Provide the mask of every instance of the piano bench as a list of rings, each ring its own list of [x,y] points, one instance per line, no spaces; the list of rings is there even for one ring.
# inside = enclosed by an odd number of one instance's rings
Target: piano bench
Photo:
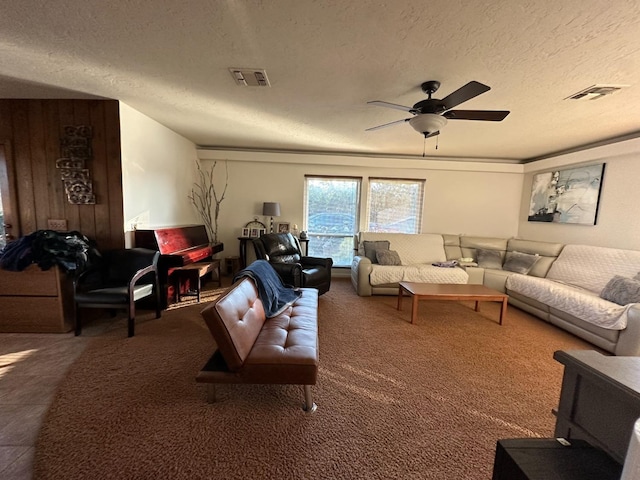
[[[174,286],[176,294],[176,301],[180,302],[182,296],[197,296],[197,302],[200,302],[201,284],[201,278],[209,273],[215,271],[217,275],[218,288],[222,286],[221,277],[221,268],[219,259],[214,259],[210,261],[194,263],[179,267],[174,268],[172,274],[174,278]],[[189,292],[181,293],[181,287],[187,280],[191,290],[194,290],[194,293]]]

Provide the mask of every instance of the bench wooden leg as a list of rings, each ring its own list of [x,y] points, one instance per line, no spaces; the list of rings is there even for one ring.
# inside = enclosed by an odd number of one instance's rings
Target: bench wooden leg
[[[311,389],[311,385],[304,385],[304,393],[305,401],[302,409],[308,413],[314,413],[317,409],[317,405],[313,401]]]

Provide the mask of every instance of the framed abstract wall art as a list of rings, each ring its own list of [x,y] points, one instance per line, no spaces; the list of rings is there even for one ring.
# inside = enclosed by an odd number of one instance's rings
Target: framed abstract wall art
[[[535,222],[549,222],[570,224],[595,225],[597,220],[599,201],[605,167],[604,163],[552,171],[534,175],[533,179],[528,221]]]

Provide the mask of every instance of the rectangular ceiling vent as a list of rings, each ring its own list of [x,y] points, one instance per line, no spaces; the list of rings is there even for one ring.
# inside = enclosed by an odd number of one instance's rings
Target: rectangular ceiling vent
[[[270,85],[265,69],[236,68],[231,68],[229,69],[237,85],[245,87],[270,87]]]
[[[610,95],[624,88],[628,88],[630,85],[614,85],[596,84],[567,97],[564,99],[581,100],[579,99],[588,100],[592,100],[600,98],[604,96]]]

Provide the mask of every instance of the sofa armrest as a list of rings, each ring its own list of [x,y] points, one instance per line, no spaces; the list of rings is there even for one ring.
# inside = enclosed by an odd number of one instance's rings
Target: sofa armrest
[[[351,267],[351,275],[352,283],[356,291],[359,296],[372,296],[372,289],[370,283],[370,275],[372,268],[371,260],[364,256],[359,256],[355,255],[353,259]]]
[[[634,304],[629,308],[628,313],[627,325],[625,329],[620,331],[614,354],[618,356],[640,356],[640,304]]]
[[[273,268],[276,271],[283,281],[283,283],[288,284],[293,287],[302,287],[303,283],[302,270],[301,264],[297,263],[285,263],[275,262],[270,264]]]
[[[320,266],[330,270],[332,268],[333,262],[332,258],[312,257],[306,256],[302,256],[300,262],[303,266]]]

